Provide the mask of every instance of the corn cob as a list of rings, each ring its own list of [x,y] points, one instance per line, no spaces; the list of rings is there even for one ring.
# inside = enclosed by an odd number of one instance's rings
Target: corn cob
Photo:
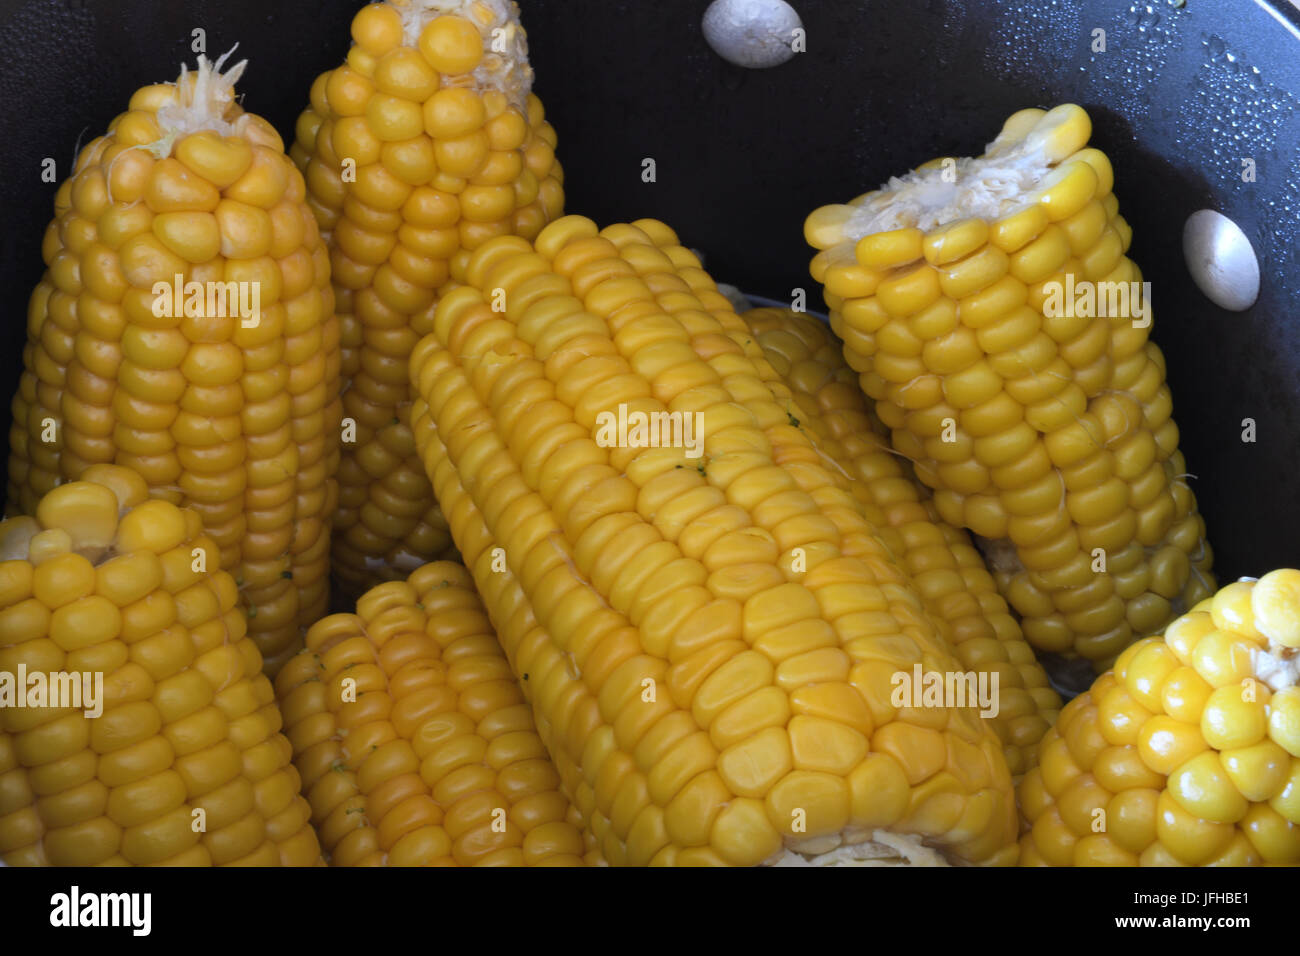
[[[320,76],[312,87],[310,107],[300,116],[292,156],[306,175],[310,202],[330,249],[343,348],[345,435],[333,559],[336,580],[354,596],[382,580],[399,580],[426,561],[454,554],[448,531],[416,454],[408,422],[408,357],[419,336],[428,332],[439,291],[461,279],[469,252],[491,236],[515,233],[531,237],[563,209],[562,171],[554,156],[556,137],[531,89],[532,73],[516,5],[506,0],[393,0],[364,7],[351,24],[354,43],[345,64]]]
[[[513,653],[522,649],[548,645],[551,639],[539,627],[531,605],[513,574],[496,572],[495,544],[483,522],[482,516],[468,496],[429,415],[428,405],[417,394],[412,411],[413,428],[436,493],[453,520],[458,545],[468,566],[479,570],[490,615],[501,622],[496,625],[515,672],[520,674]],[[584,857],[588,865],[608,865],[607,856],[619,865],[645,861],[630,855],[628,845],[613,828],[619,810],[607,807],[610,817],[597,806],[596,782],[586,778],[569,748],[582,746],[559,739],[533,691],[541,691],[549,704],[559,693],[561,715],[576,705],[590,709],[583,686],[567,681],[563,690],[556,691],[556,684],[565,680],[560,674],[574,674],[567,656],[548,655],[540,676],[535,672],[521,685],[533,704],[538,733],[552,755],[564,789],[586,825],[583,831],[586,850]],[[826,853],[821,859],[828,865],[903,865],[910,862],[939,863],[938,856],[912,840],[877,831],[872,841],[856,844],[838,853]],[[691,858],[661,852],[651,859],[662,866]],[[781,865],[797,865],[802,858],[788,854]],[[549,686],[546,681],[547,664],[557,669]],[[643,829],[657,825],[652,818],[635,824]],[[706,862],[698,857],[693,862]]]
[[[1022,865],[1223,865],[1300,864],[1300,639],[1300,571],[1285,569],[1228,585],[1168,626],[1163,637],[1141,639],[1122,653],[1114,667],[1062,710],[1059,724],[1042,740],[1039,766],[1023,778],[1019,795],[1030,830],[1022,838]]]
[[[41,498],[33,517],[19,516],[0,523],[0,857],[9,865],[317,865],[321,856],[276,706],[256,644],[247,638],[233,578],[216,567],[217,544],[194,511],[150,498],[145,479],[123,467],[97,464],[86,467],[83,480],[60,485]],[[89,698],[32,699],[28,687],[70,688],[65,677],[91,693]],[[212,571],[197,571],[202,555],[212,555]]]
[[[48,270],[30,299],[24,373],[13,403],[7,512],[32,514],[42,495],[97,463],[122,464],[141,474],[156,497],[195,509],[219,548],[211,557],[234,575],[268,673],[301,646],[299,629],[325,613],[328,603],[329,522],[336,505],[340,407],[337,384],[340,358],[326,251],[305,200],[305,186],[271,125],[235,104],[233,88],[244,63],[221,74],[224,57],[214,66],[201,57],[197,74],[183,72],[178,83],[144,87],[131,98],[130,109],[81,152],[74,175],[60,186],[42,250]]]
[[[598,230],[589,220],[568,216],[543,230],[534,246],[519,238],[498,238],[475,250],[466,271],[467,285],[442,297],[432,327],[411,356],[417,441],[442,441],[428,456],[434,482],[462,485],[466,494],[446,512],[517,673],[525,673],[557,749],[577,766],[606,827],[601,848],[610,864],[717,865],[782,861],[800,851],[820,861],[935,846],[957,861],[1008,862],[1015,854],[1009,775],[998,740],[970,707],[893,706],[890,678],[916,664],[927,672],[954,673],[957,666],[901,571],[872,533],[856,501],[779,402],[782,387],[733,309],[667,227],[650,221]],[[620,403],[633,410],[702,413],[704,458],[692,459],[682,447],[609,447],[597,417]],[[516,630],[499,622],[530,608],[542,628],[530,643],[512,645]],[[494,578],[514,578],[526,604],[499,603]],[[601,821],[574,798],[595,832]]]
[[[584,846],[576,811],[556,788],[560,780],[535,730],[532,717],[465,569],[448,561],[424,565],[403,582],[387,582],[373,588],[357,602],[356,614],[336,614],[319,621],[307,634],[308,647],[279,673],[277,683],[296,763],[302,773],[322,841],[334,865],[580,865]]]
[[[865,500],[880,538],[904,565],[944,639],[966,669],[999,674],[1000,712],[991,722],[1002,741],[1009,769],[1017,777],[1035,762],[1038,741],[1056,719],[1061,703],[987,571],[965,532],[943,521],[877,431],[883,432],[857,386],[856,376],[841,358],[840,344],[821,321],[787,309],[761,308],[744,312],[742,318],[793,394],[801,421],[820,425],[846,452],[840,462],[855,479],[853,491]]]
[[[812,260],[812,276],[824,284],[833,327],[899,453],[912,460],[945,522],[975,532],[1005,599],[1021,616],[1025,638],[1040,650],[1087,658],[1100,670],[1137,636],[1153,632],[1213,591],[1212,556],[1185,472],[1162,354],[1149,338],[1150,314],[1138,267],[1125,256],[1132,230],[1118,212],[1111,165],[1103,152],[1086,146],[1092,126],[1084,110],[1070,104],[1048,112],[1028,109],[1013,115],[980,159],[936,160],[847,205],[821,207],[805,223],[806,238],[820,253]]]

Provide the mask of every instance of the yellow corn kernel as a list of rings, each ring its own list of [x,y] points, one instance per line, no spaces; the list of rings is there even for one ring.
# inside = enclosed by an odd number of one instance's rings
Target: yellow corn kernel
[[[374,4],[363,7],[354,17],[351,26],[353,40],[364,50],[374,56],[381,56],[399,44],[403,35],[403,27],[400,15],[395,8],[384,4]]]
[[[1300,624],[1297,624],[1293,609],[1300,600],[1300,573],[1293,569],[1280,569],[1267,574],[1256,582],[1251,593],[1251,605],[1255,629],[1268,640],[1289,648],[1300,647]]]
[[[1234,833],[1230,823],[1219,823],[1199,818],[1182,808],[1169,790],[1160,795],[1157,807],[1156,823],[1157,835],[1161,845],[1176,858],[1186,864],[1195,865],[1207,862],[1227,847]]]
[[[1263,861],[1268,863],[1293,865],[1300,860],[1300,831],[1293,821],[1288,820],[1269,807],[1257,805],[1240,821],[1240,827],[1249,843]]]
[[[1252,746],[1222,751],[1220,757],[1224,770],[1242,796],[1253,803],[1263,803],[1273,798],[1283,787],[1290,762],[1286,751],[1272,741],[1263,741]]]
[[[467,73],[474,69],[483,57],[483,40],[477,27],[467,19],[452,15],[437,16],[424,27],[419,36],[419,50],[435,71],[445,75],[453,75]]]
[[[1206,701],[1200,720],[1201,731],[1208,744],[1218,750],[1233,749],[1252,746],[1265,738],[1267,727],[1267,699],[1256,699],[1256,690],[1250,686],[1238,687],[1228,685],[1215,690]],[[1259,688],[1259,693],[1267,695],[1265,688]]]
[[[252,163],[252,147],[248,142],[238,137],[221,137],[210,131],[200,131],[178,141],[174,148],[175,156],[192,171],[219,189],[224,189],[240,179]]]
[[[1201,819],[1224,823],[1234,823],[1246,814],[1248,806],[1246,798],[1238,791],[1226,773],[1217,755],[1206,750],[1183,764],[1169,776],[1168,793],[1188,812]]]
[[[379,58],[374,71],[374,81],[377,89],[384,93],[402,97],[418,103],[424,101],[438,89],[439,81],[437,74],[418,52],[408,47],[400,46],[395,43]]]

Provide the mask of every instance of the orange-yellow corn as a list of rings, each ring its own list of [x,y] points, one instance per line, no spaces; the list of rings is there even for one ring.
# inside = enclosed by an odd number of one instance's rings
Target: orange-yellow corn
[[[843,360],[838,342],[823,323],[805,314],[777,308],[758,308],[741,315],[768,359],[792,391],[800,423],[823,431],[845,451],[841,463],[854,479],[853,492],[863,501],[882,541],[904,566],[940,632],[962,664],[971,670],[999,674],[1001,711],[991,722],[1002,740],[1009,768],[1017,777],[1035,761],[1039,740],[1055,720],[1062,703],[1031,651],[967,534],[943,521],[899,458],[891,450],[857,385],[856,376]]]
[[[408,358],[419,337],[428,332],[438,295],[461,279],[469,253],[494,235],[516,234],[531,237],[563,210],[562,171],[554,156],[556,137],[532,88],[526,43],[515,3],[504,0],[394,0],[364,7],[352,21],[353,44],[345,64],[320,76],[312,87],[310,107],[300,116],[292,155],[306,175],[310,202],[330,249],[338,312],[342,326],[345,432],[333,561],[336,580],[354,596],[381,580],[400,579],[427,560],[454,554],[447,527],[416,456],[408,421],[409,389]]]
[[[469,258],[465,286],[445,295],[411,360],[414,430],[452,529],[518,676],[527,672],[543,738],[578,768],[585,790],[573,796],[611,865],[740,865],[927,851],[921,840],[955,860],[1003,864],[1016,856],[1010,775],[997,737],[972,707],[897,694],[913,667],[937,677],[960,669],[903,572],[874,534],[843,474],[829,467],[811,440],[789,421],[789,396],[735,311],[667,226],[648,220],[599,231],[592,221],[571,215],[544,228],[534,244],[508,236],[484,244]],[[609,433],[621,405],[625,412],[702,415],[700,458],[681,442],[654,448]],[[511,626],[532,613],[540,629]],[[491,308],[496,289],[505,312]]]
[[[8,496],[9,513],[32,513],[43,494],[99,463],[120,463],[143,477],[156,497],[195,509],[217,546],[211,562],[234,575],[268,673],[301,646],[300,630],[327,611],[330,519],[337,505],[339,326],[334,316],[328,257],[305,199],[305,181],[284,153],[281,138],[265,120],[238,107],[232,90],[243,64],[224,73],[201,58],[198,73],[183,73],[178,83],[144,87],[132,97],[129,108],[81,152],[74,175],[60,186],[42,250],[48,270],[30,299],[23,377],[13,403]]]
[[[560,779],[535,728],[533,717],[464,567],[447,561],[424,565],[404,581],[385,582],[371,589],[358,601],[355,614],[336,614],[322,619],[308,632],[306,652],[291,660],[276,679],[289,735],[322,841],[333,865],[450,866],[534,866],[581,865],[585,850],[579,817],[559,788]]]
[[[1025,637],[1038,649],[1085,657],[1101,668],[1139,635],[1153,632],[1213,591],[1211,552],[1189,487],[1160,349],[1149,339],[1150,307],[1137,266],[1125,256],[1132,230],[1119,214],[1110,162],[1100,150],[1087,147],[1091,124],[1084,110],[1070,104],[1050,111],[1025,110],[1013,115],[982,158],[937,160],[847,205],[821,207],[804,227],[809,243],[822,251],[812,261],[812,276],[822,283],[846,357],[891,433],[894,448],[913,462],[944,520],[978,534],[1003,596],[1021,616]]]
[[[82,480],[59,485],[39,500],[34,517],[19,516],[0,523],[0,859],[10,865],[317,865],[321,855],[274,698],[256,645],[246,637],[234,579],[216,566],[219,546],[194,511],[151,498],[144,478],[120,466],[96,464],[85,468]]]
[[[1151,637],[1130,646],[1088,692],[1070,702],[1041,745],[1039,766],[1022,779],[1019,796],[1029,830],[1022,838],[1022,865],[1226,865],[1300,864],[1300,597],[1300,570],[1284,569],[1228,585],[1168,626],[1163,637]]]

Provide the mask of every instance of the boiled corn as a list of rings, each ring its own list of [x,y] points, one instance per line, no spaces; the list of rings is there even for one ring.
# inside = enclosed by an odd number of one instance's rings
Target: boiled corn
[[[276,679],[289,735],[323,843],[334,865],[453,866],[580,865],[585,851],[580,819],[558,787],[559,777],[535,729],[532,714],[507,663],[466,570],[455,563],[439,562],[422,566],[406,580],[382,583],[363,595],[354,614],[336,614],[321,620],[308,632],[306,651],[289,662]]]
[[[1111,165],[1101,150],[1086,147],[1092,126],[1084,110],[1070,104],[1050,111],[1024,110],[1012,116],[982,158],[934,161],[847,205],[822,207],[808,218],[804,234],[819,252],[810,269],[822,284],[846,358],[891,434],[894,449],[912,461],[943,519],[978,535],[1004,598],[1021,616],[1025,638],[1040,650],[1083,656],[1101,668],[1136,637],[1156,630],[1213,591],[1212,558],[1178,444],[1163,356],[1149,337],[1150,315],[1137,266],[1125,256],[1132,230],[1118,212]]]
[[[1022,779],[1019,798],[1030,829],[1022,838],[1022,865],[1226,865],[1300,864],[1300,580],[1300,571],[1285,569],[1225,586],[1167,627],[1163,637],[1146,638],[1125,650],[1114,667],[1062,710],[1059,724],[1042,740],[1039,766]]]
[[[601,849],[610,864],[745,865],[781,860],[793,852],[822,857],[859,844],[876,853],[875,831],[910,835],[965,861],[1007,862],[1016,854],[1010,778],[998,739],[970,707],[893,706],[890,678],[916,664],[931,672],[955,673],[957,666],[904,575],[871,531],[857,504],[775,398],[779,383],[738,316],[667,227],[651,221],[599,230],[587,219],[569,216],[543,229],[534,245],[516,237],[491,240],[470,256],[465,287],[447,293],[411,359],[416,433],[438,487],[460,485],[466,493],[446,513],[517,674],[528,673],[537,708],[551,726],[552,751],[567,750],[606,826]],[[703,414],[703,458],[692,459],[682,447],[639,448],[602,439],[598,416],[620,405],[629,410]],[[520,646],[500,620],[522,606],[498,601],[494,580],[513,578],[542,629]]]
[[[335,578],[354,596],[381,580],[400,579],[427,560],[454,555],[447,527],[415,453],[408,420],[408,357],[419,337],[428,332],[438,295],[461,279],[469,253],[493,235],[516,234],[532,237],[563,209],[562,171],[554,156],[556,137],[531,89],[532,73],[516,5],[506,0],[392,0],[363,7],[352,22],[353,45],[345,64],[320,76],[311,89],[311,106],[300,116],[292,155],[306,176],[310,202],[330,249],[338,313],[342,324],[345,436],[333,549]]]
[[[0,856],[8,865],[317,865],[321,856],[273,696],[256,644],[247,638],[233,577],[216,567],[217,541],[202,529],[197,512],[151,498],[144,478],[118,465],[88,465],[81,480],[55,487],[38,502],[34,517],[22,516],[0,522],[0,683],[23,697],[0,702]],[[30,699],[33,676],[51,688],[70,679],[100,699]],[[202,555],[212,555],[211,571],[198,571]]]
[[[30,299],[24,370],[13,404],[7,513],[32,513],[43,495],[97,463],[119,463],[142,475],[156,497],[195,509],[216,544],[212,563],[234,574],[268,673],[302,645],[298,631],[327,611],[330,518],[335,509],[339,438],[339,327],[334,312],[327,253],[306,203],[303,177],[293,168],[273,127],[235,104],[233,87],[244,64],[225,72],[201,58],[197,74],[183,73],[178,83],[143,87],[105,134],[83,148],[74,175],[60,186],[43,248],[47,271]]]
[[[417,395],[412,410],[412,425],[437,497],[453,518],[457,541],[469,568],[487,568],[479,574],[491,616],[497,619],[502,644],[508,649],[550,646],[550,639],[538,624],[531,605],[513,574],[494,572],[498,556],[481,514],[468,496],[429,415],[429,408]],[[555,680],[549,687],[529,678],[520,685],[533,704],[538,733],[551,753],[563,787],[584,822],[585,861],[590,865],[644,863],[645,850],[636,856],[636,844],[649,838],[644,828],[659,828],[658,813],[643,814],[636,819],[643,832],[633,837],[632,851],[613,826],[623,818],[610,808],[603,812],[597,803],[596,782],[584,775],[577,758],[570,755],[570,747],[581,748],[581,744],[559,740],[534,691],[544,692],[547,705],[555,703]],[[913,838],[876,829],[869,840],[848,844],[808,860],[797,854],[784,854],[775,865],[936,865],[943,865],[943,858]],[[561,719],[586,696],[585,688],[572,682],[560,694],[560,706],[552,708]],[[680,857],[671,853],[656,853],[650,863],[657,864],[717,862],[715,857]],[[558,666],[568,666],[568,658],[561,655]]]
[[[1038,742],[1056,718],[1062,702],[1051,686],[966,533],[943,521],[889,446],[857,385],[856,376],[843,360],[838,342],[823,323],[806,314],[778,308],[758,308],[741,315],[768,359],[794,394],[801,423],[822,426],[846,451],[840,463],[855,479],[854,490],[867,504],[879,537],[904,566],[941,634],[966,669],[999,674],[1000,711],[991,721],[1004,745],[1004,753],[1013,776],[1022,774],[1036,759]]]

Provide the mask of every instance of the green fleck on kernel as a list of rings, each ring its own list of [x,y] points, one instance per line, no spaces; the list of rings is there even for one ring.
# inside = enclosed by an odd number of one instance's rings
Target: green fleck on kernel
[[[283,579],[292,579],[294,574],[290,571],[286,570],[281,572],[280,577]]]

